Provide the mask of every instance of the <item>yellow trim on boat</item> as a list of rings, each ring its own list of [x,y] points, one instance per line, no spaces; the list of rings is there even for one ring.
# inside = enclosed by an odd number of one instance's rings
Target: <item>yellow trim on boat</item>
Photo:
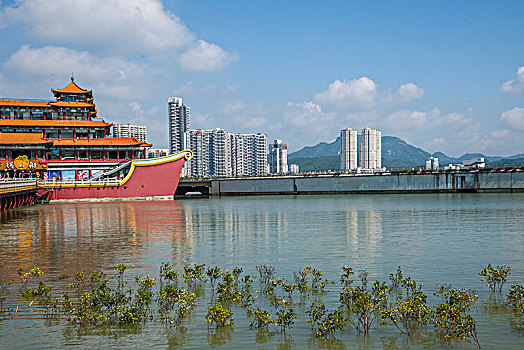
[[[146,159],[142,159],[132,160],[130,170],[124,178],[118,182],[108,182],[104,183],[98,182],[80,182],[62,183],[64,182],[56,183],[39,183],[37,187],[46,189],[59,188],[68,188],[111,187],[119,187],[124,185],[131,177],[134,171],[135,167],[155,166],[171,162],[184,158],[188,160],[194,156],[190,150],[185,150],[178,153],[161,157]]]

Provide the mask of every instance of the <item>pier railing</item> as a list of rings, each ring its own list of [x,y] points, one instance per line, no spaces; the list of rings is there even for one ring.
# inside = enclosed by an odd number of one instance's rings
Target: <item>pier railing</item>
[[[49,186],[65,186],[65,185],[69,186],[88,185],[96,187],[101,186],[99,187],[110,186],[115,186],[115,183],[119,183],[122,179],[117,177],[112,178],[98,179],[93,180],[89,179],[83,180],[80,179],[71,181],[55,180],[50,180],[38,181],[38,185],[40,185],[44,187]]]

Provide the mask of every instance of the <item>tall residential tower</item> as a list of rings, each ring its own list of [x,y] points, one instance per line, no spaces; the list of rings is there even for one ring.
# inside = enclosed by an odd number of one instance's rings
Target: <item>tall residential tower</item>
[[[170,97],[168,100],[169,133],[169,150],[170,154],[176,153],[184,150],[184,133],[190,129],[190,107],[183,106],[182,98],[176,97]]]
[[[349,128],[340,131],[341,142],[340,161],[340,170],[343,172],[348,172],[357,169],[357,130]]]
[[[381,161],[381,131],[371,128],[366,127],[366,128],[362,130],[362,133],[360,145],[360,167],[365,170],[371,170],[378,169],[382,168]]]
[[[287,144],[282,143],[282,140],[276,139],[270,146],[269,153],[269,159],[270,157],[269,166],[270,167],[269,172],[273,174],[284,174],[288,173],[287,156]]]

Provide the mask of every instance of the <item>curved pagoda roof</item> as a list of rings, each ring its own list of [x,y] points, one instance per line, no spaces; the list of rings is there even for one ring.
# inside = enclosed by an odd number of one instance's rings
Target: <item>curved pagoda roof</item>
[[[91,97],[92,95],[92,90],[86,90],[79,87],[74,81],[74,76],[71,76],[71,81],[66,87],[59,89],[51,89],[51,90],[55,96],[61,94],[83,94],[87,95]]]

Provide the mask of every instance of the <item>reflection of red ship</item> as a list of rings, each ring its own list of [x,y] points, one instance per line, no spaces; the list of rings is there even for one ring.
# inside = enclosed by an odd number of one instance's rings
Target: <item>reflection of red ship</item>
[[[184,162],[192,157],[191,151],[183,151],[176,154],[158,158],[146,159],[134,159],[100,175],[85,181],[81,180],[64,182],[51,179],[44,182],[39,182],[39,195],[42,199],[49,200],[101,199],[156,197],[173,196],[177,187]]]

